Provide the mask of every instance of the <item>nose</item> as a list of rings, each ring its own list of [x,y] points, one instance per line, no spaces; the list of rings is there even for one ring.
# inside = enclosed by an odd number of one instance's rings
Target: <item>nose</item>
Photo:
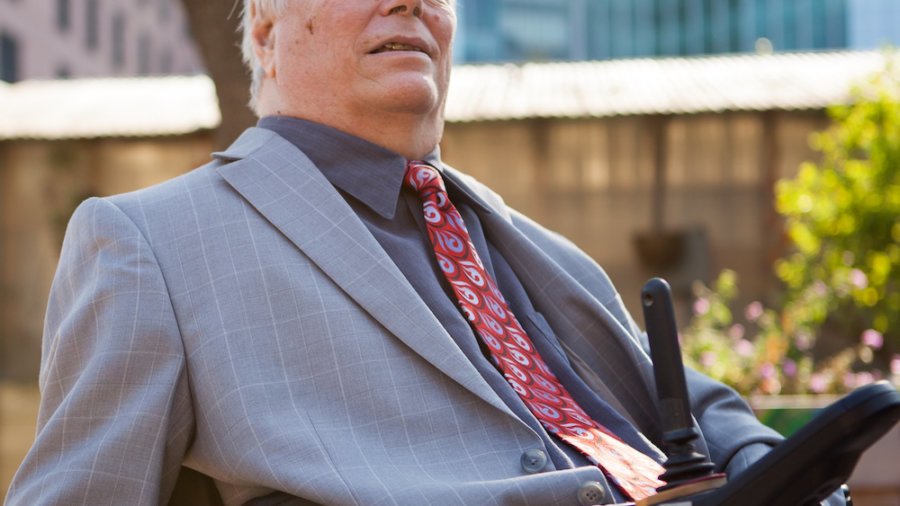
[[[385,13],[388,15],[400,14],[401,15],[411,15],[415,17],[421,17],[422,13],[422,4],[423,0],[388,0],[383,7]]]

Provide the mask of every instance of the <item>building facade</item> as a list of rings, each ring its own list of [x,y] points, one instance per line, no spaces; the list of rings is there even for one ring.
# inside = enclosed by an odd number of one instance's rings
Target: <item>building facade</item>
[[[574,60],[601,60],[619,58],[781,51],[845,49],[872,49],[887,44],[900,45],[900,2],[893,0],[459,0],[460,33],[456,49],[457,62],[464,63],[511,61]]]
[[[178,0],[0,0],[0,81],[14,82],[26,79],[38,79],[175,74],[192,74],[203,71],[202,63],[194,46],[182,7]]]
[[[869,49],[887,44],[900,45],[900,3],[896,0],[458,0],[459,28],[455,51],[456,63],[582,60],[800,50]],[[192,74],[204,71],[179,0],[0,0],[0,81],[80,77]]]

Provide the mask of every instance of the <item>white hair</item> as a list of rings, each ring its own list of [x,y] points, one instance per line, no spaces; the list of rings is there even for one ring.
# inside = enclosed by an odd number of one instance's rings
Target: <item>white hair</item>
[[[242,41],[241,46],[243,61],[250,71],[251,75],[250,95],[251,95],[249,106],[256,111],[258,95],[264,71],[255,53],[252,37],[252,26],[256,19],[275,17],[283,13],[288,0],[244,0],[243,4],[241,28],[242,32]]]

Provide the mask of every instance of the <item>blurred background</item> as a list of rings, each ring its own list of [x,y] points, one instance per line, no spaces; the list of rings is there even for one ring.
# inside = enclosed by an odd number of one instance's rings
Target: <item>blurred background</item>
[[[673,284],[687,363],[737,388],[752,401],[762,418],[787,434],[833,396],[882,378],[900,384],[900,64],[891,47],[900,44],[900,0],[457,0],[459,24],[443,148],[444,160],[490,185],[512,206],[573,240],[606,269],[638,319],[638,293],[648,276],[663,275]],[[118,193],[154,184],[202,164],[256,120],[246,107],[248,80],[236,48],[239,5],[232,1],[174,0],[0,0],[0,495],[5,489],[34,435],[43,313],[66,223],[75,206],[88,196]],[[900,505],[900,433],[896,429],[866,455],[852,481],[858,505]]]

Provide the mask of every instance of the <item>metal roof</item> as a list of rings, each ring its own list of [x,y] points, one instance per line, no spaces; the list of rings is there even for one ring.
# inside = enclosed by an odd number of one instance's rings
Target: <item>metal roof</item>
[[[207,76],[191,76],[24,81],[0,88],[0,139],[22,138],[49,139],[101,137],[177,135],[216,127],[221,120],[214,85]]]
[[[651,114],[677,114],[724,111],[817,109],[847,100],[850,87],[885,66],[887,57],[882,52],[825,52],[654,59],[638,59],[595,62],[540,63],[456,66],[453,71],[446,110],[447,121],[456,122],[534,118],[577,118]],[[28,81],[0,86],[0,139],[25,138],[55,139],[92,137],[177,135],[216,127],[220,120],[213,82],[205,76],[177,77]]]
[[[455,68],[448,99],[447,118],[453,121],[498,120],[537,117],[600,117],[649,114],[681,114],[705,112],[816,109],[847,100],[852,86],[885,66],[887,57],[881,52],[825,52],[821,53],[788,53],[769,55],[737,55],[685,58],[615,60],[600,62],[533,63],[521,65],[473,66]]]

